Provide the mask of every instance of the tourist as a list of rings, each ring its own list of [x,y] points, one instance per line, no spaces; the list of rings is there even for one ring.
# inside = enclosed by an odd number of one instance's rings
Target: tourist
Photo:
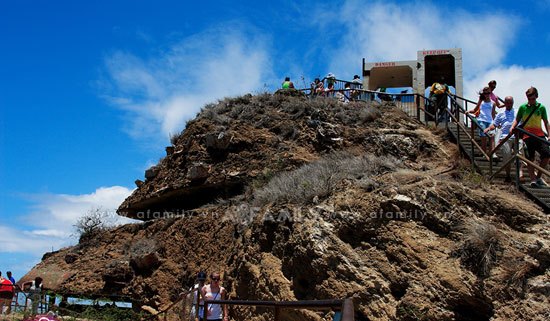
[[[334,83],[328,83],[328,87],[326,88],[325,89],[324,95],[328,97],[330,97],[334,95]]]
[[[351,85],[348,81],[346,84],[345,82],[345,86],[343,91],[337,91],[335,95],[336,98],[341,102],[345,104],[349,103],[350,99],[351,98],[349,98],[352,92],[351,89]]]
[[[330,73],[328,73],[326,77],[325,76],[327,83],[327,87],[330,87],[331,84],[333,89],[334,87],[336,82],[336,78],[334,74]]]
[[[16,283],[14,277],[13,279],[12,273],[11,271],[7,271],[7,273],[6,271],[7,277],[12,283],[12,284],[16,285],[14,284]]]
[[[535,157],[535,152],[538,152],[540,156],[540,167],[545,168],[550,158],[550,148],[546,142],[547,140],[541,125],[541,121],[543,122],[547,133],[549,132],[548,120],[545,106],[537,102],[538,92],[535,87],[530,87],[526,92],[528,102],[520,106],[513,124],[511,130],[513,130],[517,127],[522,128],[527,132],[533,135],[523,134],[523,139],[526,146],[526,156],[530,161],[534,161]],[[542,172],[538,171],[535,175],[535,168],[528,164],[527,167],[531,183],[531,187],[542,187],[547,185],[542,179]]]
[[[205,300],[215,301],[218,300],[225,300],[227,297],[227,293],[226,289],[220,286],[221,279],[220,278],[220,273],[214,271],[210,276],[211,283],[202,287],[201,294]],[[207,320],[218,321],[224,320],[224,321],[229,319],[227,305],[213,304],[209,304],[206,308],[207,316]]]
[[[443,122],[447,119],[446,112],[448,108],[448,96],[447,96],[450,92],[448,86],[444,83],[444,79],[443,77],[441,83],[435,81],[430,88],[430,92],[429,96],[431,103],[432,101],[433,107],[429,110],[437,114],[437,119],[438,123]]]
[[[206,272],[200,271],[197,275],[197,283],[193,287],[189,289],[188,294],[190,300],[192,296],[192,306],[190,312],[190,320],[201,320],[203,317],[203,302],[202,297],[199,301],[199,294],[201,290],[204,286],[206,278]],[[196,308],[198,305],[198,312]]]
[[[489,87],[484,87],[480,94],[480,98],[476,106],[473,110],[469,110],[467,113],[477,115],[477,124],[480,130],[481,146],[482,150],[486,153],[493,149],[494,145],[494,139],[490,139],[488,147],[487,140],[490,133],[484,130],[489,127],[492,123],[496,113],[496,105],[490,98],[490,91]]]
[[[13,293],[12,300],[13,302],[13,298],[15,295],[15,290],[16,284],[15,280],[12,275],[12,273],[11,271],[7,271],[6,274],[7,278],[9,279],[12,284],[13,288]],[[7,308],[6,314],[10,314],[11,312],[11,301]]]
[[[2,276],[0,271],[0,314],[3,314],[4,310],[4,307],[6,307],[6,313],[9,314],[10,312],[10,308],[14,293],[14,288],[13,284],[10,280],[3,277]]]
[[[496,128],[501,128],[501,131],[499,139],[499,143],[506,139],[510,133],[511,127],[515,119],[515,114],[513,106],[514,102],[513,97],[507,96],[504,101],[505,106],[506,108],[504,112],[497,114],[492,124],[487,128],[483,131],[486,135],[488,131],[494,130]],[[514,137],[513,135],[503,144],[501,148],[503,156],[503,161],[506,162],[512,157],[512,150],[514,150]],[[511,178],[510,174],[511,164],[509,164],[505,169],[506,175],[505,182],[511,182]]]
[[[282,88],[285,89],[293,89],[295,88],[293,82],[290,81],[290,77],[286,77],[283,83],[282,84]]]
[[[324,86],[323,82],[321,82],[319,78],[315,78],[314,82],[311,83],[311,92],[313,96],[320,95],[322,95],[324,92]]]
[[[31,312],[34,316],[35,315],[37,314],[39,305],[41,300],[43,284],[43,279],[40,277],[36,277],[34,281],[29,281],[22,284],[24,290],[28,285],[29,287],[29,295],[28,300],[30,300],[31,306]]]
[[[490,93],[490,98],[496,105],[499,108],[505,107],[505,104],[501,104],[499,97],[494,93],[494,91],[496,88],[497,83],[496,80],[491,80],[488,84],[491,94]]]
[[[377,96],[381,101],[385,101],[390,102],[388,101],[393,101],[393,99],[391,95],[387,94],[386,95],[387,89],[386,87],[380,87],[378,90],[379,94],[378,92]]]

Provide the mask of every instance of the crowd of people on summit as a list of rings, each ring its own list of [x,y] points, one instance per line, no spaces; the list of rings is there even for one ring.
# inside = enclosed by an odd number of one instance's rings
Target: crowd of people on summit
[[[335,89],[337,81],[336,77],[333,73],[328,73],[327,76],[322,79],[319,77],[315,78],[313,82],[311,82],[309,90],[312,97],[333,97],[344,103],[347,103],[358,98],[359,94],[359,90],[362,86],[362,82],[359,75],[354,75],[353,80],[348,82],[345,82],[343,88],[339,89]],[[281,86],[284,89],[295,89],[294,83],[290,79],[290,77],[286,77]]]

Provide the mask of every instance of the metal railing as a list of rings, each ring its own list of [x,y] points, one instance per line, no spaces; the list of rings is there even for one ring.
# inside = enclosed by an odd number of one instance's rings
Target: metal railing
[[[489,163],[489,172],[486,177],[492,180],[515,161],[515,183],[519,190],[521,186],[520,175],[521,162],[533,167],[545,175],[550,177],[550,172],[524,157],[521,153],[519,132],[531,137],[528,139],[537,139],[550,146],[550,141],[538,137],[525,131],[521,126],[516,128],[518,133],[514,136],[511,134],[499,141],[495,148],[486,152],[476,140],[477,118],[466,112],[478,104],[477,102],[452,94],[447,94],[447,103],[441,108],[432,100],[418,93],[404,94],[381,92],[359,89],[353,90],[336,90],[334,91],[352,92],[356,93],[351,100],[358,100],[368,102],[375,101],[393,103],[410,116],[428,124],[432,120],[437,127],[442,121],[448,130],[453,132],[459,144],[462,136],[467,138],[470,144],[468,153],[472,164],[472,171],[476,168],[481,172],[476,156]],[[510,137],[515,137],[514,147],[511,158],[496,166],[495,161],[499,158],[492,157],[503,149],[504,144],[509,144]],[[450,122],[457,125],[454,129],[449,126]]]
[[[437,125],[437,113],[428,110],[435,110],[433,101],[423,95],[416,93],[391,93],[359,89],[338,89],[318,94],[313,93],[309,88],[299,90],[305,93],[307,97],[314,98],[337,98],[336,93],[341,93],[350,101],[361,101],[369,103],[375,102],[392,104],[404,111],[407,115],[427,124],[434,121]]]
[[[484,159],[490,162],[492,161],[492,155],[488,155],[484,149],[478,144],[475,138],[475,131],[477,127],[477,119],[467,112],[468,108],[468,104],[478,104],[475,102],[456,95],[448,95],[451,102],[451,111],[449,115],[452,122],[456,124],[456,131],[455,135],[459,145],[461,140],[461,130],[471,143],[469,152],[472,168],[477,166],[475,159],[475,151],[479,152]],[[449,131],[451,131],[448,122],[446,126]]]
[[[36,292],[26,290],[22,290],[16,285],[16,290],[10,304],[10,313],[5,316],[2,320],[20,320],[21,313],[25,316],[44,315],[50,311],[72,313],[76,312],[75,307],[85,307],[89,306],[98,307],[98,302],[109,303],[122,302],[134,304],[132,300],[125,296],[111,295],[102,294],[94,295],[79,294],[58,292],[54,292],[46,289]],[[72,304],[65,299],[71,299],[84,301],[86,303],[76,303]],[[63,302],[67,303],[68,307],[63,307]]]
[[[338,321],[355,321],[353,300],[348,298],[343,300],[317,300],[295,301],[265,301],[231,300],[204,300],[205,307],[209,304],[213,304],[241,306],[249,306],[273,308],[273,321],[281,321],[281,311],[284,309],[301,309],[324,310],[332,310],[340,313]],[[207,316],[205,313],[202,320],[207,321]]]
[[[236,306],[249,306],[273,308],[274,321],[281,321],[281,310],[286,309],[300,309],[323,310],[331,310],[337,312],[339,317],[334,319],[340,321],[354,321],[354,307],[352,299],[336,300],[320,300],[298,301],[271,301],[249,300],[201,300],[201,295],[197,288],[181,294],[179,298],[164,309],[143,319],[144,320],[185,320],[190,316],[195,320],[200,320],[199,314],[203,307],[212,304],[216,304]],[[191,309],[188,312],[186,308],[181,309],[179,303],[183,301],[188,295],[193,295],[197,291],[196,299],[193,299],[193,303],[188,308],[193,307],[194,311],[193,316],[190,315]],[[202,320],[207,320],[207,315],[203,312]]]
[[[520,146],[521,142],[521,136],[528,136],[528,139],[537,139],[543,144],[550,145],[550,141],[546,140],[526,131],[521,125],[516,127],[514,132],[510,132],[507,136],[499,140],[498,144],[491,150],[487,154],[476,141],[474,131],[477,126],[476,118],[466,112],[468,104],[478,104],[474,102],[455,95],[450,95],[452,106],[450,116],[452,122],[456,124],[456,129],[455,136],[459,145],[461,141],[461,132],[466,135],[471,144],[469,153],[471,162],[473,169],[477,164],[475,153],[476,151],[481,154],[483,159],[489,163],[489,173],[486,173],[489,181],[491,181],[499,174],[503,171],[512,172],[512,163],[515,162],[514,171],[514,181],[517,189],[527,191],[521,183],[521,170],[522,162],[529,166],[533,167],[544,175],[550,176],[550,171],[540,166],[522,155]],[[513,148],[509,153],[510,157],[501,164],[495,168],[495,155],[501,150],[505,144],[510,144],[510,139],[514,139]],[[545,209],[550,210],[549,206],[537,196],[529,192]],[[464,109],[457,101],[462,100],[466,106]],[[463,121],[460,120],[460,115],[464,115]],[[448,125],[448,131],[452,130]],[[470,124],[469,131],[467,125]],[[478,167],[479,171],[482,172],[480,168]]]

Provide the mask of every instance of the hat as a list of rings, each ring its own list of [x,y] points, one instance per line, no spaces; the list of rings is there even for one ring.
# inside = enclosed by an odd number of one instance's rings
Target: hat
[[[200,281],[202,281],[206,280],[207,276],[205,272],[204,271],[200,271],[197,275],[197,279]]]
[[[354,75],[353,79],[359,79],[360,78],[359,75]]]

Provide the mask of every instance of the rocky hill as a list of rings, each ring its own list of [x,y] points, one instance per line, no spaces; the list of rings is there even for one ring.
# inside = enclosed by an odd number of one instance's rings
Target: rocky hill
[[[291,91],[223,100],[206,107],[167,148],[167,156],[146,173],[146,181],[137,181],[138,189],[119,207],[119,214],[144,220],[141,224],[126,225],[104,232],[73,247],[48,254],[25,278],[44,275],[46,286],[58,291],[94,294],[124,294],[159,310],[176,300],[181,289],[191,286],[197,270],[220,271],[231,298],[257,300],[288,300],[354,298],[357,320],[547,320],[550,316],[550,237],[548,216],[508,185],[489,185],[482,177],[472,174],[443,130],[426,127],[390,104],[342,103],[329,99],[309,100]],[[236,308],[230,312],[234,320],[271,320],[270,311]],[[285,320],[322,320],[317,313],[290,310],[282,313]]]

